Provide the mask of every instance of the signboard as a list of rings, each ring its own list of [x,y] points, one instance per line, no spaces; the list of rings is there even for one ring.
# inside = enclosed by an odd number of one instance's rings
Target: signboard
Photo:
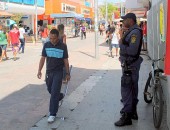
[[[64,12],[76,12],[76,7],[74,6],[63,3],[61,3],[63,13]]]
[[[167,11],[168,9],[167,14],[167,27],[166,42],[166,48],[165,63],[165,73],[166,75],[170,75],[170,1],[169,0],[167,2],[168,4]]]
[[[0,10],[5,10],[5,3],[4,2],[0,2]]]
[[[160,38],[162,42],[165,42],[165,36],[164,32],[165,28],[164,19],[164,12],[163,3],[161,3],[160,6]]]
[[[90,10],[83,8],[81,8],[81,14],[88,15],[90,15]]]

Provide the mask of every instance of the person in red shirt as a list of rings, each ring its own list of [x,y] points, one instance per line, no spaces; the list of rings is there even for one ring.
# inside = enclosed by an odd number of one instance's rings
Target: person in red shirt
[[[146,51],[147,51],[147,24],[146,20],[143,24],[142,31],[143,29],[143,50]]]
[[[20,34],[18,28],[16,24],[15,25],[14,23],[13,28],[9,33],[9,37],[12,45],[13,54],[14,58],[14,61],[16,61],[16,56],[19,49],[19,38]]]
[[[47,24],[44,24],[42,28],[41,26],[40,32],[42,43],[44,47],[44,44],[49,41],[48,34],[49,36],[49,30],[48,32]]]

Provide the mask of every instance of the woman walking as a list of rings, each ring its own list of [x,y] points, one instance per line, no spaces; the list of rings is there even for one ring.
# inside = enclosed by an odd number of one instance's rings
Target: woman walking
[[[7,33],[5,28],[2,29],[2,25],[0,28],[0,47],[2,51],[0,58],[0,62],[4,60],[7,60],[8,59],[7,54],[6,52],[8,51],[6,51],[8,42],[7,39]]]
[[[112,53],[112,47],[114,47],[115,48],[116,56],[118,56],[119,40],[119,34],[115,27],[111,27],[109,36],[110,42],[110,48],[109,46],[110,50],[110,55],[113,59],[114,57]]]

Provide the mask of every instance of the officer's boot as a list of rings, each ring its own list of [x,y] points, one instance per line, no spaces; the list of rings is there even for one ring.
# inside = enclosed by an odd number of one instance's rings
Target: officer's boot
[[[133,107],[132,117],[131,118],[135,120],[138,120],[138,117],[136,105],[135,107]]]
[[[120,117],[119,121],[115,122],[115,126],[119,126],[119,127],[127,125],[132,125],[131,114],[132,113],[123,113],[121,119]]]

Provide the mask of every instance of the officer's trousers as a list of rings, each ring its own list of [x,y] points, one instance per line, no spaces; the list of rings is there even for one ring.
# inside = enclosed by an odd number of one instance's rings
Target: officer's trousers
[[[59,104],[60,92],[62,84],[63,72],[63,70],[59,70],[59,71],[48,73],[46,75],[46,83],[48,92],[51,94],[49,108],[50,115],[55,116],[56,116],[56,114],[58,111]]]
[[[131,67],[133,70],[131,71],[132,73],[133,74],[129,75],[124,74],[124,71],[122,67],[123,73],[121,79],[121,94],[123,102],[123,107],[121,111],[123,112],[130,113],[134,112],[136,109],[138,101],[138,84],[139,76],[140,64],[139,66]]]

